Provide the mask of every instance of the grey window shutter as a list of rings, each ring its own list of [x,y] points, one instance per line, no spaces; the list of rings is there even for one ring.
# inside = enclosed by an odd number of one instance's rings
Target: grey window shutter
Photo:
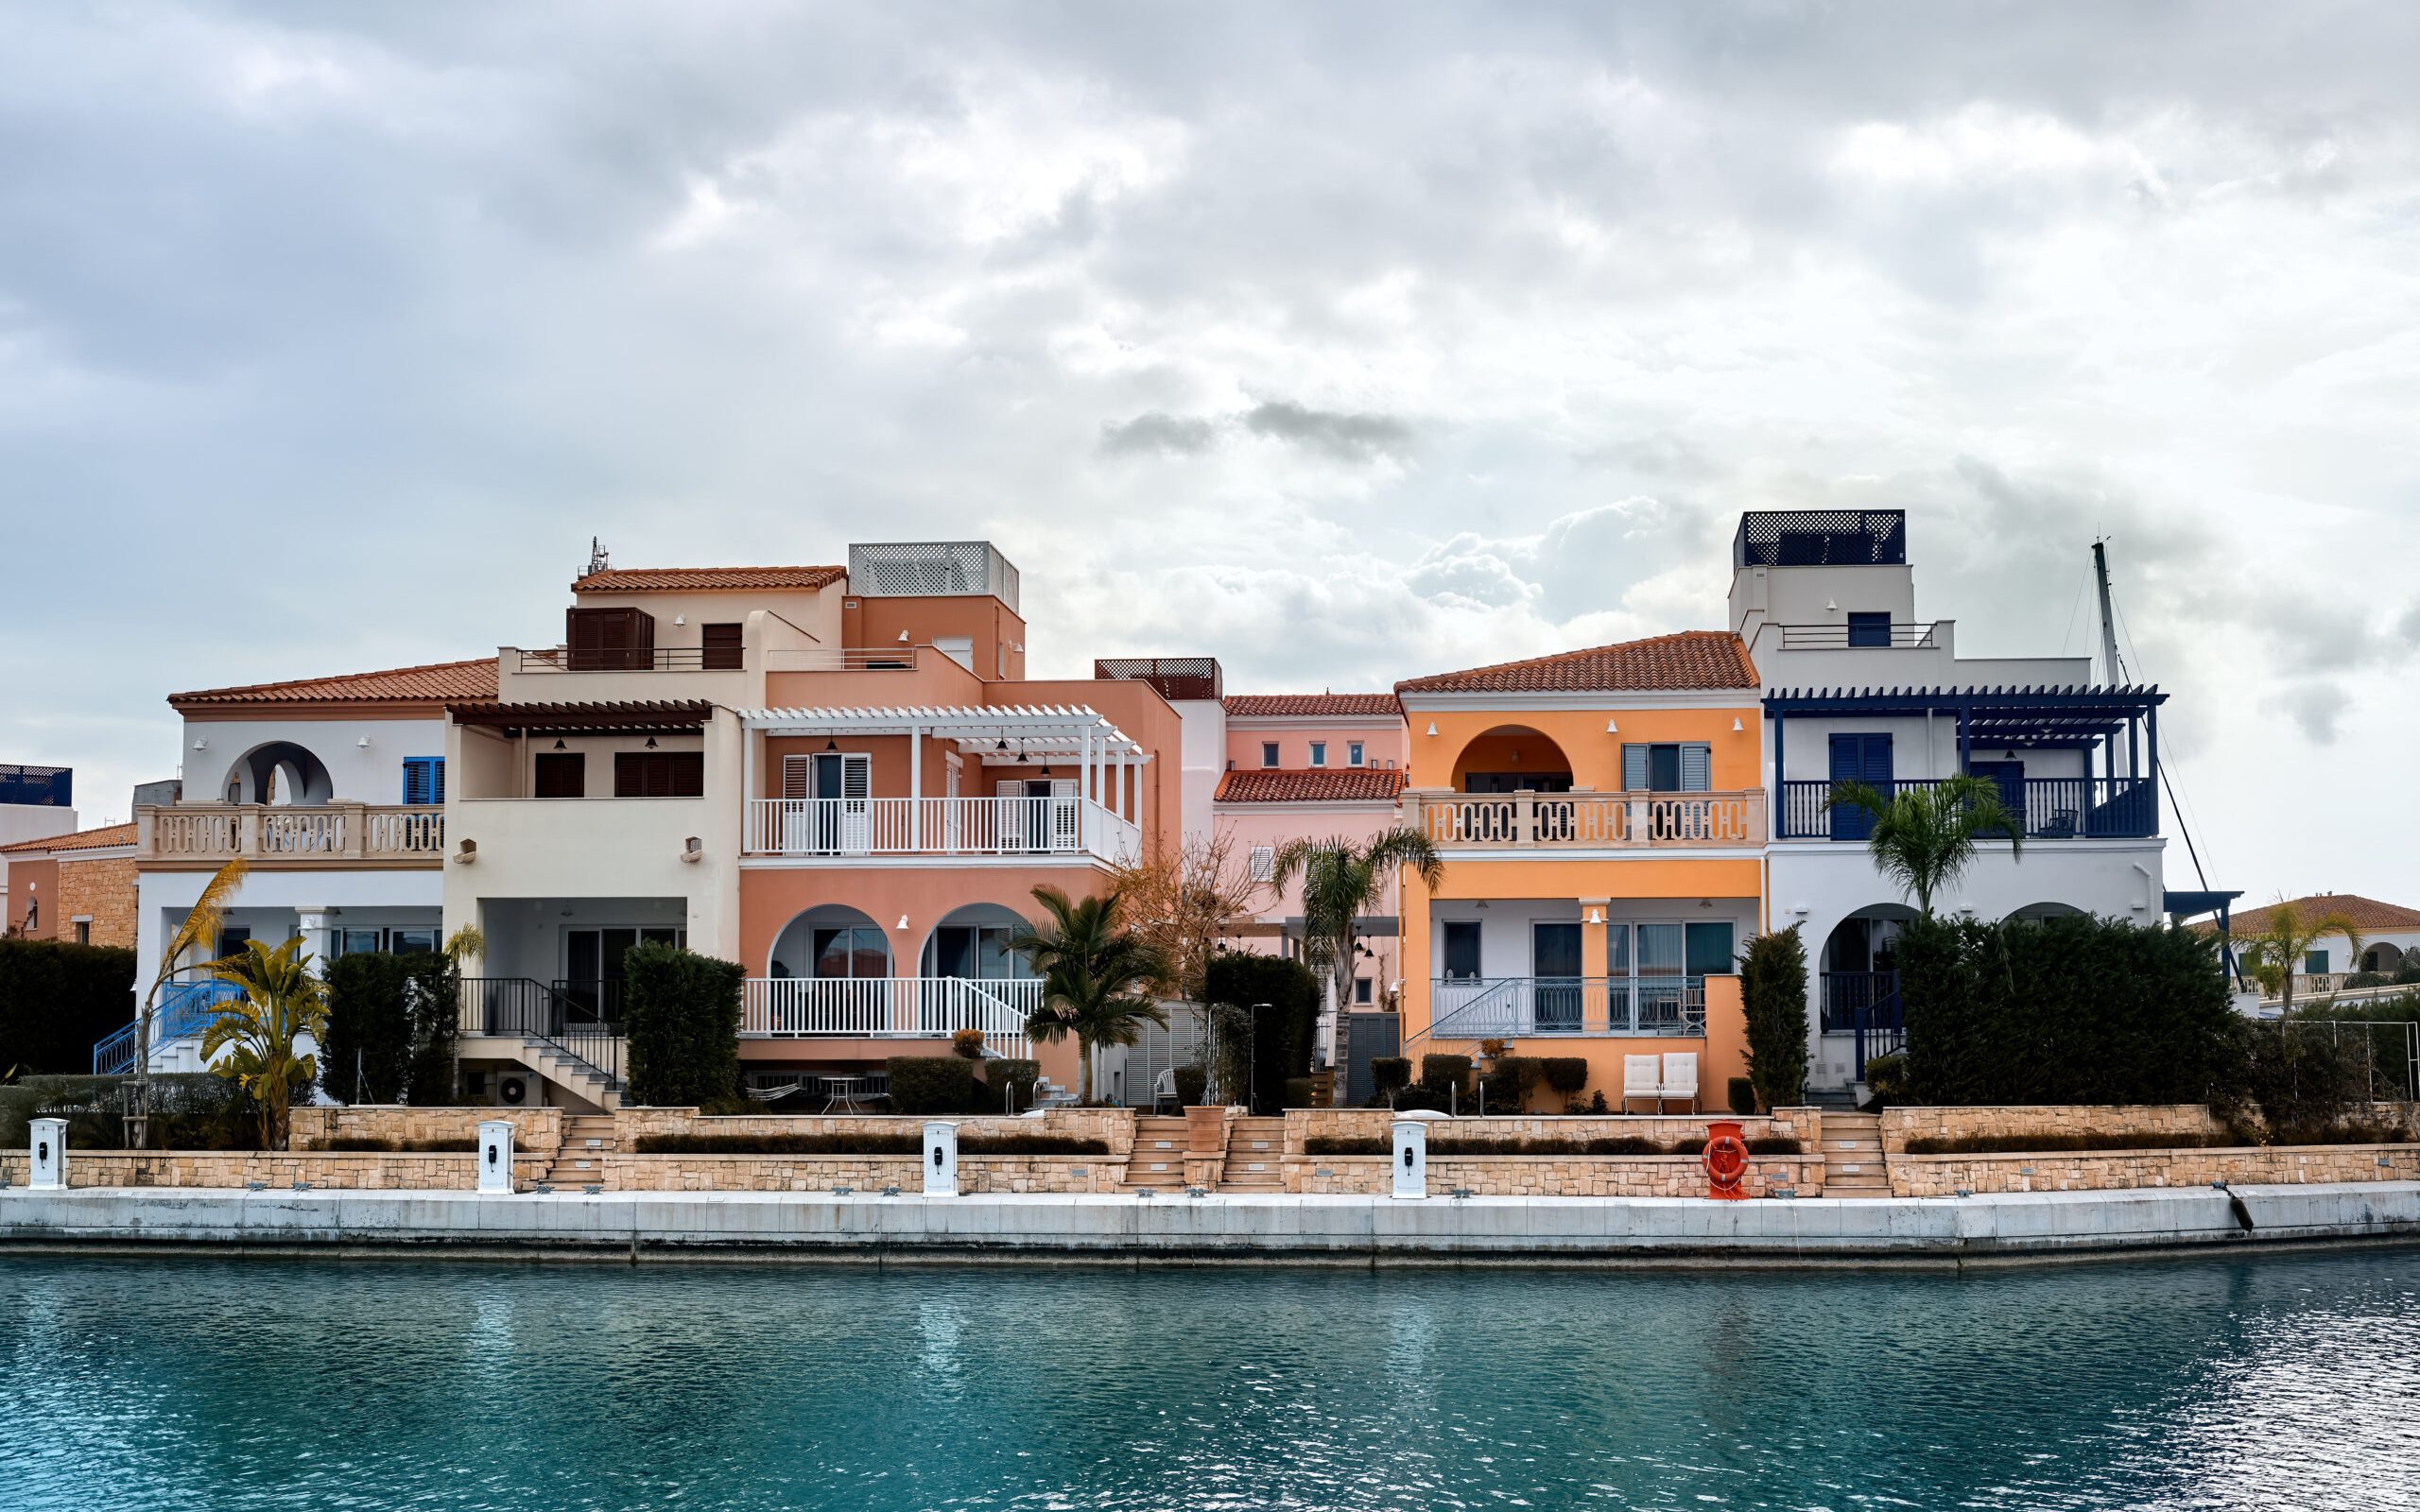
[[[1622,747],[1622,786],[1629,791],[1646,790],[1650,784],[1650,748],[1647,745],[1625,743]]]
[[[1703,792],[1710,790],[1710,746],[1703,744],[1685,744],[1681,747],[1681,790],[1686,792]]]

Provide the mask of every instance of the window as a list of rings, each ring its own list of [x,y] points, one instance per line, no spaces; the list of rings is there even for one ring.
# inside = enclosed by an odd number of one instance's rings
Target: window
[[[1693,976],[1732,972],[1738,969],[1734,954],[1734,925],[1727,921],[1690,922],[1686,925],[1685,950],[1686,973]]]
[[[1251,848],[1249,854],[1249,875],[1252,881],[1266,883],[1272,880],[1274,871],[1274,848],[1268,846],[1256,846]]]
[[[1852,647],[1889,647],[1892,644],[1892,618],[1888,612],[1864,612],[1853,611],[1847,614],[1847,644]]]
[[[441,756],[406,757],[403,764],[403,804],[418,806],[441,805],[444,800],[444,764]]]
[[[91,942],[91,921],[87,919],[78,919],[74,922],[75,944],[90,946]]]
[[[335,954],[343,955],[376,953],[382,949],[381,933],[378,929],[348,929],[334,931],[333,943]]]
[[[535,757],[533,794],[539,799],[577,799],[585,797],[584,771],[584,754],[579,752],[542,752]]]
[[[1273,768],[1279,765],[1279,745],[1275,742],[1264,742],[1261,747],[1261,765],[1265,768]]]
[[[1348,742],[1348,765],[1353,767],[1362,767],[1365,764],[1365,747],[1363,742]]]
[[[1326,766],[1327,743],[1321,741],[1309,742],[1309,765],[1314,768]]]
[[[2302,970],[2306,974],[2324,974],[2330,971],[2330,953],[2325,948],[2307,951]]]
[[[1021,979],[1028,974],[1022,959],[1009,948],[1014,927],[1005,924],[947,925],[938,928],[927,950],[926,975],[991,981]]]
[[[618,798],[686,798],[702,796],[702,751],[618,751],[614,755],[614,796]]]
[[[1359,976],[1355,979],[1353,1002],[1357,1005],[1370,1005],[1374,1003],[1374,979],[1368,976]]]
[[[439,949],[438,931],[434,929],[395,929],[389,932],[390,948],[397,954],[419,953],[435,954]]]
[[[1480,926],[1478,920],[1447,920],[1443,923],[1444,977],[1448,980],[1478,980],[1480,975]]]
[[[1622,748],[1623,787],[1629,791],[1698,792],[1710,790],[1710,745],[1695,743],[1626,743]]]
[[[702,667],[706,670],[736,670],[742,668],[742,625],[735,623],[709,623],[702,626]]]

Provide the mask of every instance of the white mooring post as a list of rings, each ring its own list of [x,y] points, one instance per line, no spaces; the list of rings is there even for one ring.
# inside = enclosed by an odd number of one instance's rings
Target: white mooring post
[[[511,1194],[513,1190],[513,1124],[506,1120],[482,1121],[479,1125],[479,1160],[477,1189],[482,1194]]]
[[[66,1121],[59,1118],[38,1118],[30,1121],[30,1186],[37,1190],[59,1190],[66,1186]]]
[[[958,1194],[959,1155],[957,1124],[945,1122],[929,1122],[924,1125],[924,1194],[927,1196],[954,1196]]]
[[[1399,1199],[1419,1199],[1427,1196],[1427,1125],[1426,1121],[1408,1119],[1392,1123],[1393,1167],[1392,1195]]]

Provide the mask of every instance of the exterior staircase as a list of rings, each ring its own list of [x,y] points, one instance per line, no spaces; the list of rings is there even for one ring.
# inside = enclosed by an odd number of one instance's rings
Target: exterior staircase
[[[553,1040],[528,1035],[523,1039],[519,1058],[528,1067],[563,1091],[609,1114],[620,1107],[622,1082]]]
[[[1144,1116],[1136,1118],[1133,1149],[1128,1163],[1122,1190],[1130,1192],[1147,1187],[1163,1193],[1181,1192],[1186,1184],[1184,1159],[1188,1143],[1187,1123],[1183,1116]]]
[[[1226,1157],[1218,1189],[1221,1193],[1283,1192],[1284,1121],[1282,1117],[1244,1117],[1229,1123]]]
[[[1890,1196],[1891,1191],[1887,1166],[1880,1141],[1878,1114],[1826,1111],[1822,1116],[1822,1142],[1825,1166],[1824,1194],[1828,1197]]]
[[[561,1191],[576,1191],[586,1186],[605,1184],[606,1178],[603,1156],[618,1151],[614,1119],[609,1114],[568,1114],[563,1121],[562,1140],[554,1160],[540,1180]]]

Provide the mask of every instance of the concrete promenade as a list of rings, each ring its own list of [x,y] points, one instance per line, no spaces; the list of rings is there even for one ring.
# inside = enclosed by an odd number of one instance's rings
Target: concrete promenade
[[[485,1194],[458,1192],[323,1192],[148,1189],[0,1190],[0,1255],[35,1249],[193,1249],[231,1252],[410,1253],[607,1259],[742,1258],[898,1262],[953,1260],[1038,1263],[1265,1262],[1360,1264],[1692,1263],[1804,1263],[1876,1259],[1943,1263],[2260,1246],[2273,1243],[2420,1238],[2420,1182],[1984,1194],[1962,1198],[1869,1198],[1720,1203],[1689,1198],[1393,1198],[1270,1194],[1209,1195],[991,1194],[944,1197],[734,1193]]]

